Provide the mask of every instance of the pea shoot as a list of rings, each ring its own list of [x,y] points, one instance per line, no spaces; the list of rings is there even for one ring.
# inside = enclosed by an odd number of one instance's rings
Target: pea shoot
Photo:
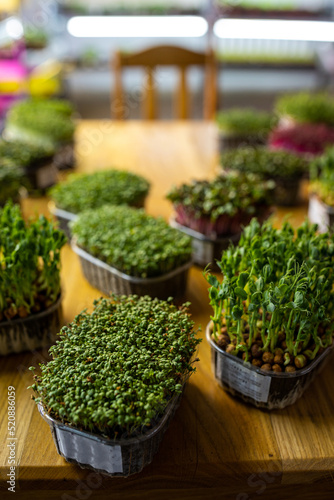
[[[4,208],[0,209],[0,264],[1,268],[0,285],[0,321],[26,317],[47,308],[56,302],[60,294],[60,250],[65,242],[65,235],[53,227],[52,223],[41,215],[38,220],[27,223],[23,219],[19,206],[7,202]]]
[[[205,276],[210,285],[209,291],[210,303],[213,308],[212,322],[213,338],[217,344],[228,352],[267,370],[282,371],[292,371],[304,367],[320,353],[332,344],[334,325],[334,294],[333,290],[334,236],[316,233],[317,227],[306,221],[296,230],[286,221],[281,229],[274,228],[270,222],[266,222],[261,226],[254,218],[250,225],[246,227],[238,245],[225,250],[218,264],[223,275],[221,280],[206,271]]]

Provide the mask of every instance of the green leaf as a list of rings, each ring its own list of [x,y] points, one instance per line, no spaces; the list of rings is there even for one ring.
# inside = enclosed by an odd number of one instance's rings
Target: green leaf
[[[243,309],[240,307],[236,305],[235,305],[232,310],[232,315],[233,319],[237,320],[241,319],[241,318],[243,314]]]
[[[267,306],[267,311],[270,311],[268,312],[273,313],[275,309],[275,305],[271,302],[269,302],[269,304]]]
[[[213,275],[208,275],[207,278],[208,283],[212,286],[218,289],[218,288],[220,284],[217,278]]]
[[[243,300],[246,300],[248,296],[246,292],[243,288],[239,287],[236,287],[234,291],[235,291],[235,294]]]
[[[249,278],[249,273],[245,272],[241,272],[243,273],[240,273],[237,282],[237,286],[243,288],[244,288]]]

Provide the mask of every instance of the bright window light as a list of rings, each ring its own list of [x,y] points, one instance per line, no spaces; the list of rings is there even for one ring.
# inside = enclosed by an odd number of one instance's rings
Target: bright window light
[[[14,17],[12,17],[6,20],[6,22],[5,27],[7,35],[14,39],[20,39],[23,35],[23,28],[22,24],[20,20]]]
[[[217,37],[225,39],[257,39],[280,40],[290,40],[324,42],[330,42],[334,41],[334,22],[316,21],[288,20],[271,20],[243,19],[219,19],[214,26],[214,32]]]
[[[199,16],[79,16],[71,18],[68,22],[67,27],[68,32],[73,36],[78,37],[200,37],[206,34],[208,27],[207,21],[203,18]]]

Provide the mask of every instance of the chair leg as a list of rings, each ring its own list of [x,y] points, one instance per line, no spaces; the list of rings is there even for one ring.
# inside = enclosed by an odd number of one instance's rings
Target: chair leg
[[[111,96],[111,116],[117,120],[124,120],[125,116],[124,99],[122,81],[122,72],[120,60],[120,56],[119,52],[116,52],[114,59],[111,64],[114,75],[114,92]]]
[[[181,67],[180,70],[179,94],[178,97],[178,115],[179,119],[183,120],[188,118],[188,112],[189,114],[188,105],[188,97],[187,88],[186,75],[186,71],[185,67]]]
[[[151,120],[156,119],[156,113],[155,90],[155,84],[153,74],[153,68],[148,67],[146,71],[146,81],[145,85],[146,91],[146,98],[144,102],[145,110],[145,115],[146,119]]]

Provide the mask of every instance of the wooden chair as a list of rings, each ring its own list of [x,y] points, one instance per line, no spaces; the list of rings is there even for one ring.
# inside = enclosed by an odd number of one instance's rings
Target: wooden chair
[[[117,51],[112,59],[111,64],[115,83],[114,92],[111,98],[111,112],[113,117],[120,120],[126,118],[129,110],[126,106],[124,96],[122,81],[122,69],[132,67],[144,67],[146,70],[146,81],[143,86],[145,115],[146,119],[152,120],[157,118],[155,92],[158,81],[156,70],[156,66],[174,66],[178,67],[180,75],[177,106],[178,118],[185,119],[189,116],[188,95],[186,77],[186,71],[189,66],[202,66],[204,71],[204,96],[203,117],[208,120],[213,119],[216,111],[217,90],[216,85],[216,64],[213,51],[211,50],[206,53],[198,53],[187,49],[174,46],[156,46],[137,53],[127,54]]]

